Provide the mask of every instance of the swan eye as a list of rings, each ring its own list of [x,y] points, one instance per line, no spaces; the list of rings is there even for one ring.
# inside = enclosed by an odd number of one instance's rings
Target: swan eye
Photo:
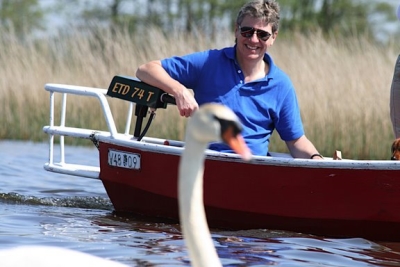
[[[232,133],[234,137],[235,136],[242,132],[242,128],[241,124],[236,121],[231,120],[227,120],[219,118],[215,116],[213,117],[220,123],[221,127],[221,136],[223,136],[225,132],[229,131],[229,129]]]

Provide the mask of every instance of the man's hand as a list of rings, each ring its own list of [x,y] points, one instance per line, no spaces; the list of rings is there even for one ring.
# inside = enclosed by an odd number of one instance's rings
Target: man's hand
[[[175,95],[176,104],[178,108],[180,115],[185,117],[189,117],[200,107],[194,98],[194,97],[190,91],[186,89],[183,89],[180,94]]]

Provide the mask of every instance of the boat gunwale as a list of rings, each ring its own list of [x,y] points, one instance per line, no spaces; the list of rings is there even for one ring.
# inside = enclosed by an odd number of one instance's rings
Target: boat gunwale
[[[289,154],[272,152],[272,156],[253,156],[250,162],[243,161],[238,154],[219,152],[208,149],[206,152],[206,160],[232,161],[250,165],[266,165],[286,167],[322,168],[343,169],[357,169],[380,170],[400,170],[400,161],[386,160],[353,160],[349,159],[335,160],[331,158],[325,158],[325,160],[317,160],[297,158],[292,158]],[[175,155],[179,156],[185,147],[182,147],[160,144],[168,139],[152,138],[153,142],[144,140],[145,141],[138,141],[130,139],[121,139],[117,138],[113,139],[103,136],[98,136],[100,142],[101,142],[128,148],[140,150],[148,152],[167,154]],[[154,140],[159,142],[154,144]]]

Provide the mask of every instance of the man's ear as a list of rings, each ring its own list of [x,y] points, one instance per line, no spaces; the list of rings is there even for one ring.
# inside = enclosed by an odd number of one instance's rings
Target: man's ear
[[[270,43],[270,45],[271,47],[274,43],[278,35],[278,31],[275,31],[270,38],[272,39]]]

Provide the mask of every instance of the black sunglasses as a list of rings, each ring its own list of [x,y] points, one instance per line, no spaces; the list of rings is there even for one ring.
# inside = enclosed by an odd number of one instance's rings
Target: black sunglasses
[[[264,41],[267,41],[270,37],[272,34],[266,31],[260,30],[261,29],[256,29],[252,27],[243,27],[239,25],[239,29],[242,36],[246,38],[251,38],[254,34],[255,31],[257,36],[260,40]]]

